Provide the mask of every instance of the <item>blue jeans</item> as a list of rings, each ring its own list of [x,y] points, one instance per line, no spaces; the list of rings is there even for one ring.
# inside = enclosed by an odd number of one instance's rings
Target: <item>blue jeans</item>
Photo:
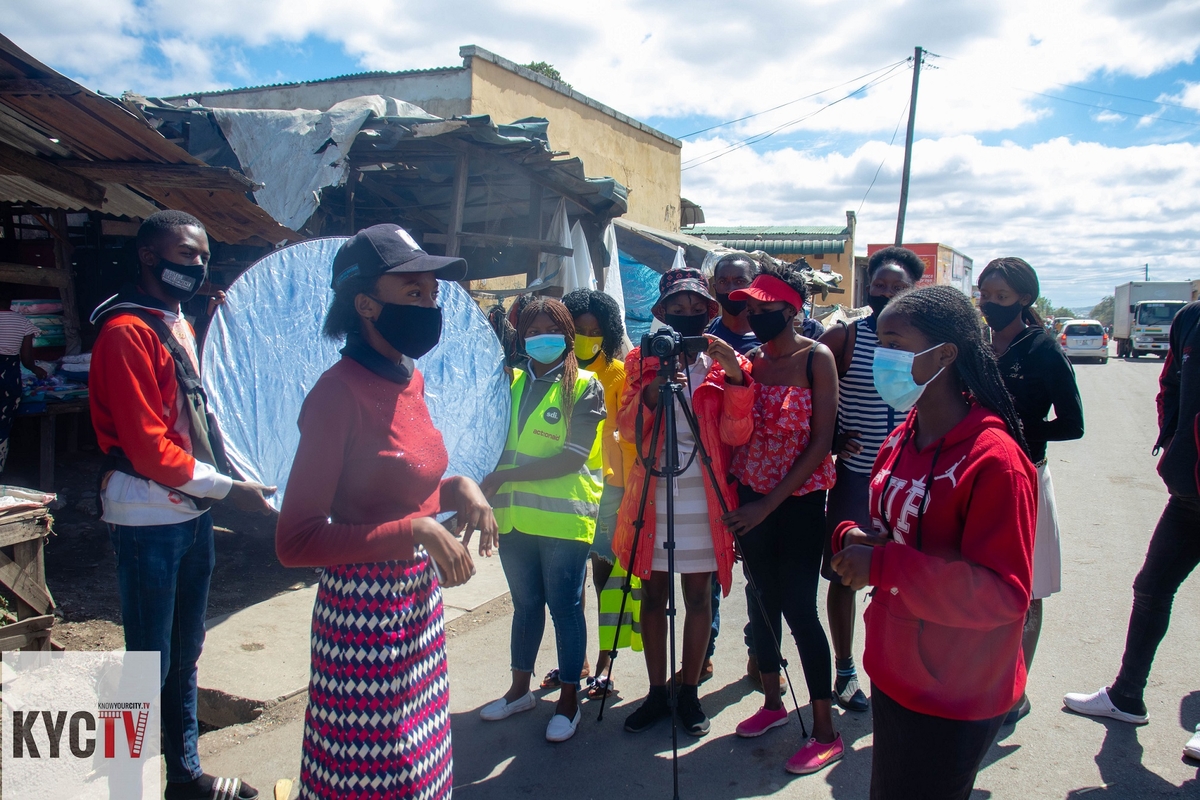
[[[500,559],[510,590],[514,611],[511,634],[511,669],[533,673],[545,626],[545,609],[548,605],[554,624],[561,683],[578,686],[585,657],[587,634],[582,602],[587,560],[590,547],[589,543],[533,535],[514,530],[500,536]]]
[[[202,776],[197,747],[198,733],[197,704],[197,664],[205,637],[205,621],[210,579],[215,562],[212,517],[208,512],[186,523],[156,526],[108,526],[117,559],[117,569],[126,651],[159,651],[161,659],[162,745],[168,782],[185,783]]]

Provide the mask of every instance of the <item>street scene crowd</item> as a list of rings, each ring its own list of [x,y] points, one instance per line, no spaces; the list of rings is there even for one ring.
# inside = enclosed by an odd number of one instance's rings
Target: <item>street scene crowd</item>
[[[452,795],[454,771],[441,588],[469,582],[477,556],[499,555],[512,599],[509,680],[477,714],[494,726],[537,708],[533,689],[559,690],[544,738],[557,744],[575,736],[585,700],[605,702],[619,691],[610,660],[619,648],[642,649],[650,692],[623,718],[624,737],[669,724],[691,738],[710,733],[704,690],[716,648],[747,649],[746,673],[764,695],[759,710],[736,724],[737,737],[789,736],[789,695],[803,731],[781,771],[808,776],[849,756],[833,709],[870,716],[875,740],[868,771],[871,798],[968,798],[987,750],[1004,726],[1018,725],[1032,709],[1025,690],[1041,634],[1044,604],[1062,589],[1059,527],[1048,448],[1085,435],[1082,403],[1071,365],[1033,307],[1040,295],[1037,271],[1021,257],[996,258],[977,274],[978,305],[955,287],[919,286],[926,264],[903,246],[876,251],[867,265],[869,315],[824,329],[804,313],[811,287],[800,269],[737,252],[719,258],[710,274],[681,267],[663,272],[652,312],[660,326],[630,349],[619,308],[600,290],[520,295],[493,322],[511,374],[511,417],[500,463],[480,481],[447,476],[447,450],[430,417],[416,364],[444,334],[438,282],[463,279],[466,261],[428,254],[398,225],[367,226],[343,243],[329,268],[333,295],[323,333],[343,343],[342,358],[310,389],[299,417],[300,441],[277,522],[276,550],[283,565],[321,568],[312,625],[311,669],[300,776],[301,798],[443,798]],[[161,651],[166,798],[255,798],[259,792],[238,778],[207,775],[199,761],[196,679],[214,551],[211,505],[222,501],[267,514],[272,487],[229,477],[221,466],[220,432],[199,382],[194,333],[179,310],[204,281],[210,251],[204,223],[181,211],[148,216],[137,233],[140,278],[96,310],[89,402],[98,441],[106,456],[100,500],[116,553],[126,648]],[[1200,364],[1191,356],[1200,339],[1200,303],[1192,302],[1175,316],[1158,392],[1159,474],[1171,494],[1135,583],[1124,655],[1107,687],[1063,686],[1063,704],[1075,713],[1140,725],[1149,721],[1143,697],[1176,591],[1200,560]],[[739,570],[745,579],[749,620],[740,640],[719,615]],[[536,668],[549,608],[557,660],[544,676]],[[786,628],[800,653],[799,669],[788,672],[781,645]],[[865,592],[863,676],[852,654]],[[1183,745],[1185,756],[1200,760],[1200,731]],[[595,602],[601,624],[590,634],[584,608]],[[677,583],[684,613],[674,615]],[[589,563],[596,594],[585,590]]]

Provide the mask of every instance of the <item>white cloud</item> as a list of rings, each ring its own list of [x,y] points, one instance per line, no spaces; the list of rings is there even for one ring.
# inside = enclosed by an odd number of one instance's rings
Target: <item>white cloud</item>
[[[1097,122],[1106,123],[1115,123],[1124,121],[1127,119],[1124,115],[1114,112],[1105,110],[1094,114],[1092,118]]]
[[[339,44],[366,69],[402,69],[455,64],[458,44],[474,43],[520,61],[552,61],[578,89],[635,116],[709,114],[727,119],[839,82],[910,55],[913,42],[945,56],[923,79],[920,107],[923,131],[941,135],[1010,129],[1038,118],[1029,94],[1105,72],[1144,76],[1194,57],[1200,44],[1200,18],[1193,2],[1164,0],[1151,6],[1134,0],[1014,0],[1001,4],[961,0],[919,3],[891,0],[853,6],[821,0],[749,0],[732,13],[723,0],[695,0],[683,11],[675,0],[613,0],[602,7],[531,0],[450,0],[438,3],[407,0],[211,0],[201,3],[179,0],[46,0],[0,7],[0,27],[20,45],[92,86],[156,93],[212,88],[244,77],[222,69],[232,58],[204,60],[201,50],[227,55],[228,48],[293,43],[315,35]],[[908,98],[906,73],[867,95],[827,111],[800,127],[870,133],[889,126]],[[744,129],[755,132],[803,115],[814,104],[801,104],[756,120]],[[195,56],[162,62],[163,41],[194,49]],[[793,46],[764,46],[765,30],[784,32]]]
[[[917,141],[904,239],[913,242],[941,241],[965,252],[980,267],[993,257],[1022,255],[1039,271],[1045,293],[1056,302],[1079,306],[1096,301],[1118,284],[1136,278],[1136,268],[1148,261],[1157,278],[1200,278],[1194,254],[1200,246],[1200,146],[1186,143],[1118,148],[1060,138],[1025,148],[1009,143],[991,147],[968,135]],[[881,160],[887,161],[859,216],[857,248],[861,256],[869,243],[890,242],[894,235],[903,147],[871,140],[850,153],[818,155],[787,149],[761,154],[746,149],[685,173],[684,195],[703,206],[709,222],[728,224],[839,224],[848,210],[856,210]]]

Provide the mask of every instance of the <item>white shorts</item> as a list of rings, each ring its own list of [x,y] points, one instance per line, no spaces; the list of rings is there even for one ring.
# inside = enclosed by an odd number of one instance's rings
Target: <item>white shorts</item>
[[[1037,469],[1039,479],[1038,494],[1038,507],[1033,565],[1032,599],[1041,599],[1061,591],[1061,556],[1060,535],[1055,497],[1051,475],[1048,465],[1044,464]]]

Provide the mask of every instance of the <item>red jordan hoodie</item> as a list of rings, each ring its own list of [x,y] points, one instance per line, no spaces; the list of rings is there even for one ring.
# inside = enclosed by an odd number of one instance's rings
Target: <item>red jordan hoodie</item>
[[[974,404],[965,419],[938,441],[919,451],[915,443],[916,410],[887,438],[875,462],[869,493],[874,529],[892,540],[874,549],[870,572],[872,600],[866,611],[865,668],[875,686],[912,711],[950,719],[982,721],[1007,712],[1022,695],[1027,677],[1021,650],[1022,629],[1030,598],[1037,501],[1035,468],[1008,433],[1000,416]],[[833,536],[834,549],[841,550],[843,536],[855,523],[840,522]]]

